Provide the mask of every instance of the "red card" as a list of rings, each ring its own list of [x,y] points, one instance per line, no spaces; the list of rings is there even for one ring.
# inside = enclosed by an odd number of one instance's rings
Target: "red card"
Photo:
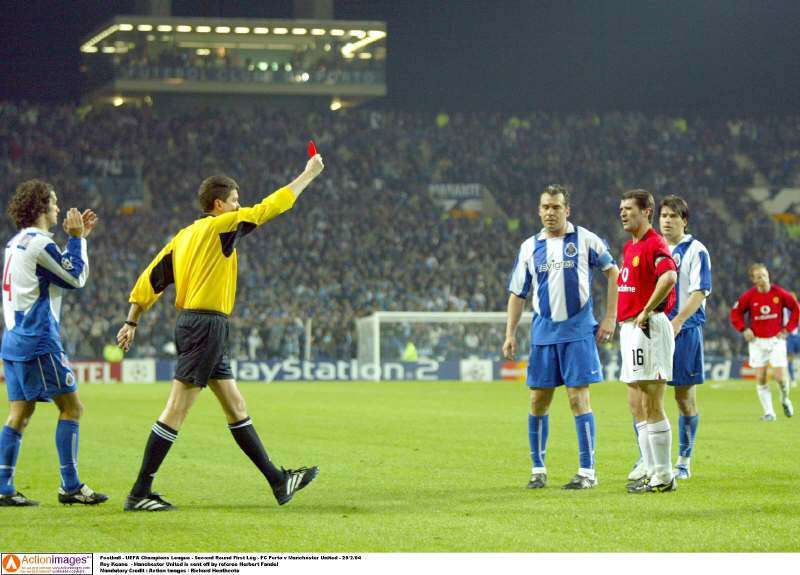
[[[309,158],[310,158],[317,154],[317,152],[315,144],[313,140],[310,140],[308,144],[308,154]]]

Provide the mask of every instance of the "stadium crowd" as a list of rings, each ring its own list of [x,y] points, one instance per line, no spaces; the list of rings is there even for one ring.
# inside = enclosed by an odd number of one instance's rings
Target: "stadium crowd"
[[[299,357],[305,345],[304,323],[312,319],[312,358],[351,358],[356,352],[355,319],[377,310],[492,311],[505,310],[507,276],[522,240],[541,229],[536,209],[539,191],[552,182],[566,183],[573,188],[571,220],[605,237],[617,257],[626,238],[618,219],[619,196],[623,189],[643,186],[659,199],[670,192],[686,197],[691,211],[689,230],[709,247],[715,289],[708,302],[707,351],[729,354],[740,350],[741,338],[728,324],[729,307],[748,285],[747,265],[756,259],[767,263],[776,282],[791,290],[799,286],[793,263],[800,254],[800,242],[740,190],[762,177],[772,187],[800,184],[800,118],[737,119],[656,117],[633,113],[577,114],[418,114],[370,109],[332,113],[304,113],[273,109],[197,109],[162,117],[151,108],[89,108],[0,103],[0,183],[7,198],[20,181],[36,176],[54,183],[63,207],[93,208],[102,220],[89,242],[92,275],[85,289],[64,299],[62,330],[68,353],[75,358],[99,358],[126,316],[128,294],[136,278],[171,233],[200,216],[195,193],[203,177],[222,172],[238,180],[242,205],[253,204],[301,171],[306,141],[313,138],[328,168],[291,211],[245,239],[239,246],[239,302],[232,321],[232,353],[235,358]],[[489,189],[505,217],[448,218],[426,192],[431,183],[481,183]],[[132,354],[169,356],[175,311],[169,295],[144,316]],[[145,198],[126,197],[111,175],[85,171],[86,157],[138,167]],[[15,233],[10,220],[3,217],[0,232],[7,239]],[[417,343],[423,349],[438,347],[429,341]]]

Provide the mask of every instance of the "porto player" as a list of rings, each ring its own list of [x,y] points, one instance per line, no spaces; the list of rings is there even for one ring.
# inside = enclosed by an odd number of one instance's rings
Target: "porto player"
[[[624,230],[632,235],[624,247],[622,268],[618,281],[618,320],[621,324],[620,343],[622,358],[621,380],[627,384],[630,408],[636,421],[640,449],[648,473],[639,480],[628,484],[628,492],[635,493],[675,491],[677,486],[671,466],[671,428],[664,409],[664,394],[667,381],[672,380],[672,364],[674,348],[674,331],[668,316],[676,302],[674,287],[677,281],[676,267],[666,242],[652,227],[654,208],[654,197],[646,190],[630,190],[623,195],[620,205],[620,215]]]
[[[775,379],[779,386],[784,414],[788,417],[793,416],[793,407],[789,395],[789,383],[787,371],[787,336],[798,327],[798,319],[800,312],[797,301],[793,295],[776,284],[771,284],[768,270],[763,263],[753,263],[749,269],[749,277],[755,286],[743,294],[732,308],[730,318],[733,325],[744,337],[748,343],[749,351],[749,364],[756,371],[758,396],[764,411],[762,421],[775,421],[771,392],[767,382],[767,366],[771,365]],[[784,322],[784,310],[789,312],[788,320]],[[749,315],[749,328],[745,320],[745,314]]]

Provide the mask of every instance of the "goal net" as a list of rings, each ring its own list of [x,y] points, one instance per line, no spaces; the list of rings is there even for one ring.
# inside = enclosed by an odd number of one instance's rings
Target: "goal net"
[[[357,360],[361,363],[369,363],[379,366],[384,362],[413,361],[412,346],[419,360],[430,360],[443,361],[473,358],[501,360],[507,316],[506,312],[376,312],[371,315],[356,320],[358,351]],[[527,357],[530,344],[530,326],[533,313],[527,312],[522,314],[516,335],[518,356]]]

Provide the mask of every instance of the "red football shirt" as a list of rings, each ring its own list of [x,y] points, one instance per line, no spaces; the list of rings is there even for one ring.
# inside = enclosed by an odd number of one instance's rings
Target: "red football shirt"
[[[788,292],[776,284],[771,284],[770,290],[764,293],[760,292],[754,287],[744,293],[731,310],[730,318],[733,325],[740,332],[748,327],[745,321],[744,315],[749,314],[749,327],[757,338],[768,338],[776,336],[784,329],[790,332],[797,328],[800,311],[797,300]],[[783,325],[783,309],[789,309],[790,315],[787,324]]]
[[[663,237],[652,228],[638,241],[629,240],[625,245],[623,252],[623,266],[618,277],[618,322],[637,317],[643,310],[653,293],[659,276],[670,270],[676,271],[676,267],[667,244]],[[675,305],[676,297],[674,287],[655,310],[669,313]],[[661,257],[658,266],[655,262]]]

